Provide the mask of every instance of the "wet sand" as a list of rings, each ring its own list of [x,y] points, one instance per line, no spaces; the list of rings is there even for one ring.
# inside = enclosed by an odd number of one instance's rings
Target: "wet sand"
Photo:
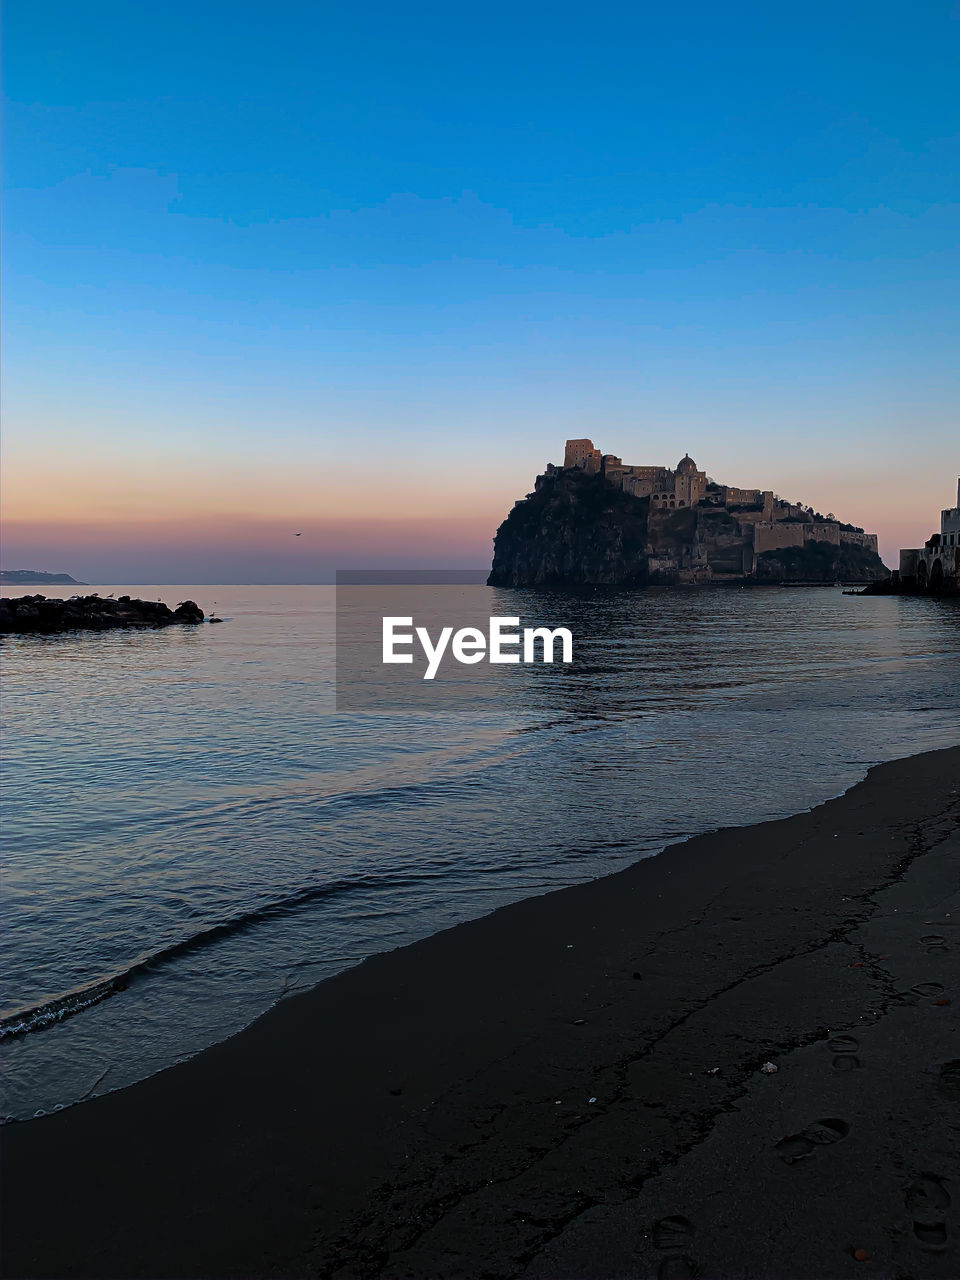
[[[845,796],[786,820],[699,837],[611,877],[532,899],[363,964],[283,1003],[240,1035],[137,1086],[3,1131],[3,1274],[7,1276],[440,1278],[802,1280],[860,1276],[916,1279],[960,1276],[960,747],[879,766]]]

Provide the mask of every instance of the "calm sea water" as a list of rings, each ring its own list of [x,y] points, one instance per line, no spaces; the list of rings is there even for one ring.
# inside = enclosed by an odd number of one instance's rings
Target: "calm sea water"
[[[930,600],[844,597],[838,589],[666,590],[555,602],[578,639],[579,666],[538,681],[516,673],[498,700],[465,714],[338,714],[333,706],[334,591],[324,587],[115,587],[100,590],[218,606],[223,627],[4,639],[4,952],[2,1010],[5,1117],[25,1118],[135,1081],[237,1031],[282,997],[360,960],[519,898],[609,872],[693,832],[787,815],[840,793],[876,762],[960,741],[960,608]],[[517,594],[476,587],[487,614],[517,613]]]

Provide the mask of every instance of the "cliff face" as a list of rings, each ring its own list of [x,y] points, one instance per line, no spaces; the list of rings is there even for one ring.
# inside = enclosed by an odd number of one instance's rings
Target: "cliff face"
[[[724,509],[710,508],[697,508],[696,513],[700,543],[712,574],[724,577],[736,577],[744,575],[751,565],[753,553],[751,539],[744,534],[736,518]]]
[[[516,504],[499,528],[495,538],[493,566],[487,584],[497,586],[644,585],[648,580],[647,556],[649,500],[633,497],[608,484],[602,477],[575,469],[539,477],[536,492]]]

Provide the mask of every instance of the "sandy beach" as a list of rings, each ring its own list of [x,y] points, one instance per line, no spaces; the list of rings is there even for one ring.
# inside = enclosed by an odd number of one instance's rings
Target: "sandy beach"
[[[842,1277],[956,1277],[960,1272],[960,891],[960,751],[957,747],[879,766],[844,796],[789,819],[700,836],[610,877],[521,902],[398,951],[378,956],[281,1004],[236,1037],[138,1085],[35,1121],[5,1127],[3,1145],[3,1272],[4,1276],[440,1278],[802,1280]]]

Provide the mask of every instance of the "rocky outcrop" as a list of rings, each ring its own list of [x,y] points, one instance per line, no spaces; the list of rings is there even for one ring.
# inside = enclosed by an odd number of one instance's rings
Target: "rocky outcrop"
[[[755,578],[757,582],[831,583],[838,581],[845,583],[871,583],[889,576],[889,572],[877,554],[872,549],[854,544],[836,545],[824,542],[812,542],[800,547],[788,547],[765,552],[756,557]]]
[[[116,599],[93,595],[63,599],[55,599],[37,595],[0,599],[0,634],[33,633],[49,634],[69,630],[81,629],[98,631],[127,628],[155,628],[178,624],[194,625],[204,622],[204,613],[194,601],[184,601],[174,611],[161,602],[148,601],[122,596]]]
[[[823,528],[836,533],[837,542],[806,541],[802,534],[797,543],[756,554],[758,524],[763,506],[727,509],[711,491],[694,506],[652,504],[649,497],[636,497],[602,474],[570,467],[550,469],[537,479],[535,491],[516,504],[496,533],[489,585],[505,587],[545,587],[634,586],[715,583],[754,584],[795,583],[869,583],[889,574],[873,547],[842,539],[845,527],[832,517],[822,519]]]
[[[495,586],[540,586],[645,585],[649,578],[647,556],[649,500],[631,496],[607,483],[604,478],[576,469],[538,477],[536,491],[517,503],[498,530],[495,538],[493,565],[487,584]]]

